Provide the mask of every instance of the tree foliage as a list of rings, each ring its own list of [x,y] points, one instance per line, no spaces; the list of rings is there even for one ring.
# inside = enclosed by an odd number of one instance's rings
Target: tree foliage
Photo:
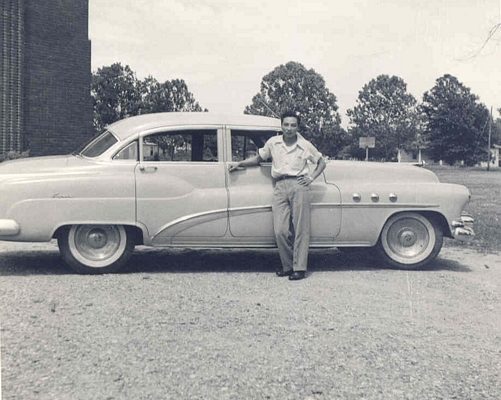
[[[140,81],[128,65],[122,66],[119,62],[100,68],[93,74],[91,91],[94,108],[94,128],[99,132],[106,126],[116,121],[130,116],[147,113],[175,111],[203,111],[184,81],[180,79],[175,79],[161,83],[154,78],[150,76]]]
[[[491,143],[494,144],[501,145],[501,117],[497,117],[493,122],[492,129],[492,138]],[[501,108],[497,110],[501,115]]]
[[[456,77],[446,74],[436,80],[435,86],[423,96],[422,110],[426,118],[425,126],[426,134],[430,143],[429,150],[434,161],[443,160],[450,164],[463,161],[469,166],[487,158],[487,126],[489,118],[489,112],[483,104],[477,102],[478,97],[471,93],[470,89],[463,85]]]
[[[340,118],[335,95],[330,92],[326,86],[323,77],[312,69],[306,69],[302,64],[291,61],[274,69],[262,78],[260,90],[252,99],[252,103],[244,109],[244,113],[249,114],[279,117],[281,113],[287,110],[293,110],[299,113],[301,117],[300,131],[307,138],[312,141],[321,152],[328,155],[334,155],[340,152],[346,144],[346,134],[340,125]]]
[[[119,63],[115,63],[110,66],[106,66],[99,69],[93,75],[92,79],[91,92],[94,108],[93,121],[96,131],[101,131],[105,126],[125,117],[138,114],[140,108],[141,98],[136,75],[128,66],[123,66]]]
[[[493,123],[492,127],[492,131],[491,144],[494,144],[501,145],[501,118],[497,118]]]
[[[199,111],[203,111],[202,108],[194,98],[193,94],[189,91],[185,81],[181,79],[175,79],[161,83],[152,77],[147,77],[144,81],[140,82],[141,97],[142,99],[140,113],[148,113],[172,111],[183,111],[188,112]]]
[[[374,157],[390,160],[395,158],[399,149],[412,149],[416,145],[420,126],[420,122],[416,99],[407,90],[407,84],[398,76],[379,75],[363,87],[358,96],[355,107],[347,111],[352,125],[350,131],[354,143],[358,144],[358,138],[362,136],[372,136],[376,138],[376,147],[370,151]]]

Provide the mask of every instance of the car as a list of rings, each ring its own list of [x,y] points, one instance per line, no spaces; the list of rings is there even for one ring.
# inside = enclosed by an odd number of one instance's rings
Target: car
[[[92,274],[116,272],[124,266],[136,245],[159,247],[218,248],[272,248],[276,246],[272,226],[271,203],[273,187],[270,162],[229,173],[228,165],[254,154],[270,137],[280,134],[280,120],[270,117],[247,115],[225,115],[183,112],[147,114],[128,118],[109,125],[105,131],[73,154],[12,160],[0,164],[0,241],[41,242],[56,239],[63,259],[75,272]],[[441,249],[444,237],[469,237],[473,235],[473,217],[461,213],[471,197],[468,189],[461,185],[440,183],[436,175],[425,168],[387,163],[329,160],[322,175],[311,185],[311,247],[376,250],[388,266],[405,269],[420,268],[434,259]]]

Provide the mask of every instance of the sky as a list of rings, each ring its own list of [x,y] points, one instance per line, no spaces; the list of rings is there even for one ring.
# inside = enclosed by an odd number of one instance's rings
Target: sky
[[[160,81],[177,78],[184,79],[200,105],[214,112],[241,113],[259,91],[262,78],[276,67],[291,61],[298,62],[322,75],[329,90],[336,96],[343,127],[349,126],[346,110],[355,106],[359,90],[372,79],[381,74],[400,76],[407,84],[408,90],[420,101],[424,92],[433,88],[436,79],[447,73],[455,76],[474,92],[487,107],[493,107],[495,118],[501,105],[501,27],[489,41],[485,43],[491,29],[501,22],[501,0],[224,0],[89,0],[89,35],[92,45],[92,70],[117,62],[130,66],[140,79],[150,75]]]

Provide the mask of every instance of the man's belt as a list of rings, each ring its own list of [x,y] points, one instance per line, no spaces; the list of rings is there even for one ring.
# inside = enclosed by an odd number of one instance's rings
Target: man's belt
[[[275,182],[287,179],[293,179],[298,180],[296,179],[300,176],[286,175],[281,175],[281,176],[274,178]]]

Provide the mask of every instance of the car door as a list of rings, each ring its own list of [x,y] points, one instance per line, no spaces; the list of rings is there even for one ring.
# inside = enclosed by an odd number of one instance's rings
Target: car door
[[[271,246],[275,244],[274,238],[271,205],[273,193],[273,181],[271,175],[271,162],[264,162],[260,166],[241,169],[228,174],[229,210],[229,229],[232,236],[242,243],[253,245]],[[322,174],[311,186],[312,193],[311,238],[312,245],[330,245],[339,232],[341,220],[340,195],[339,189],[334,185],[327,184]],[[225,136],[231,144],[226,149],[232,161],[239,161],[255,154],[270,137],[279,133],[277,128],[264,128],[227,126]]]
[[[136,184],[136,207],[138,224],[146,227],[152,245],[187,245],[208,244],[218,241],[227,232],[227,194],[225,182],[225,165],[222,161],[222,127],[213,126],[193,127],[183,127],[159,129],[141,134],[141,160],[135,170]]]

